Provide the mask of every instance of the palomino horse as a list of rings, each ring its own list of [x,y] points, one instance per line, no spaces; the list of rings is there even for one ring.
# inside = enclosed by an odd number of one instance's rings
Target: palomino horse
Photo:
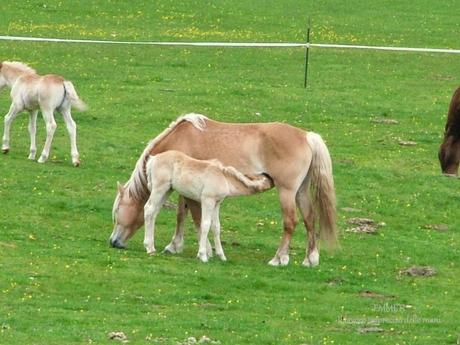
[[[283,217],[284,230],[280,245],[270,265],[287,265],[289,260],[289,244],[297,222],[296,205],[299,209],[308,233],[308,244],[303,266],[316,266],[319,262],[319,253],[316,240],[315,227],[316,211],[319,213],[320,233],[330,243],[334,243],[336,236],[335,213],[335,193],[332,172],[332,165],[328,149],[318,134],[304,131],[286,124],[279,123],[231,124],[214,121],[199,114],[187,114],[179,118],[148,144],[138,161],[129,180],[119,191],[114,203],[113,216],[115,223],[114,229],[110,237],[110,244],[114,247],[124,248],[126,242],[144,222],[144,206],[149,196],[145,167],[148,157],[169,150],[177,150],[197,159],[217,159],[225,165],[232,166],[247,175],[257,175],[264,173],[271,177],[278,191]],[[310,185],[313,185],[313,200],[309,195]],[[192,216],[197,219],[196,213],[191,206]]]
[[[445,126],[444,139],[440,147],[438,156],[440,161],[441,168],[443,173],[449,175],[458,175],[458,171],[460,160],[460,87],[458,87],[453,95],[450,103],[447,121]]]
[[[207,240],[209,229],[213,231],[216,254],[223,261],[227,261],[220,240],[220,220],[219,213],[220,205],[224,198],[231,196],[249,195],[269,189],[273,187],[273,181],[265,175],[261,175],[252,179],[247,177],[232,167],[223,166],[218,160],[198,160],[190,157],[179,151],[170,150],[150,157],[146,163],[147,184],[150,191],[150,196],[144,207],[145,230],[144,245],[149,255],[156,252],[154,244],[154,231],[156,218],[163,204],[173,189],[183,196],[201,203],[201,225],[199,243],[199,250],[197,256],[202,262],[208,262],[207,247]]]
[[[57,75],[47,75],[41,76],[37,74],[35,70],[20,62],[12,62],[4,61],[0,63],[0,90],[7,86],[11,89],[11,93],[12,103],[4,121],[4,131],[2,147],[3,153],[8,153],[10,146],[10,128],[13,121],[20,112],[27,110],[30,115],[28,128],[31,141],[29,159],[34,160],[36,155],[36,124],[38,109],[41,109],[46,126],[47,136],[44,148],[38,161],[40,163],[44,163],[49,156],[53,136],[56,128],[56,124],[53,113],[56,110],[61,113],[65,122],[70,137],[72,162],[75,166],[79,166],[80,164],[76,141],[76,125],[71,115],[71,105],[80,110],[84,110],[87,106],[79,98],[72,83]]]

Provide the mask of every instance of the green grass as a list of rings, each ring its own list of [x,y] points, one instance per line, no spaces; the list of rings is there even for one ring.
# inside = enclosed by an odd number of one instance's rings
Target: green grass
[[[28,161],[27,115],[19,117],[12,126],[11,153],[0,158],[0,344],[110,344],[107,333],[123,330],[132,344],[174,344],[192,336],[198,338],[205,335],[224,344],[455,344],[460,333],[458,324],[459,226],[458,210],[460,181],[441,177],[437,157],[450,97],[458,82],[459,56],[445,55],[311,49],[308,90],[303,89],[303,49],[237,49],[115,46],[12,42],[0,41],[0,60],[19,60],[29,63],[41,73],[59,73],[72,81],[90,109],[84,113],[75,113],[82,164],[77,170],[71,166],[69,140],[60,116],[49,163],[42,165]],[[319,268],[303,269],[304,231],[299,225],[292,243],[290,266],[276,269],[266,265],[276,250],[281,232],[280,215],[276,193],[226,200],[221,210],[227,264],[214,259],[206,266],[195,259],[197,246],[191,223],[187,224],[186,249],[181,255],[148,257],[143,250],[141,232],[134,237],[125,251],[109,249],[107,241],[112,229],[111,212],[117,181],[126,181],[146,143],[180,114],[197,111],[224,122],[283,121],[322,134],[333,156],[341,249],[322,254]],[[311,15],[313,42],[459,48],[457,5],[456,1],[298,1],[218,1],[189,2],[163,1],[156,3],[108,1],[32,1],[3,4],[0,13],[0,33],[9,35],[128,40],[142,40],[304,42],[307,17]],[[386,224],[376,236],[349,233],[347,219],[354,216],[369,217]],[[167,245],[175,224],[175,211],[163,210],[158,220],[157,247]],[[401,277],[398,270],[415,265],[436,267],[438,275],[428,278]],[[352,322],[380,318],[382,333],[358,333],[363,326]],[[448,232],[438,232],[424,228],[429,224],[448,224]],[[40,150],[45,138],[43,122],[40,118],[37,137]],[[9,105],[8,93],[0,93],[0,107],[5,114]],[[384,125],[371,122],[377,118],[397,119],[400,124]],[[384,295],[387,299],[360,297],[360,293],[367,290]],[[398,140],[416,140],[417,146],[399,146]],[[355,207],[360,212],[346,213],[343,207]]]

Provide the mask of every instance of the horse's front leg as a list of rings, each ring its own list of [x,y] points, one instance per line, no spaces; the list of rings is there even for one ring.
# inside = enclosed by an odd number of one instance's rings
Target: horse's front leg
[[[170,243],[164,248],[164,252],[173,254],[182,252],[184,245],[184,227],[185,221],[187,214],[188,209],[185,201],[183,196],[181,194],[178,201],[176,219],[176,227],[175,232]]]
[[[13,102],[11,105],[9,110],[7,114],[5,115],[4,120],[4,131],[2,145],[2,152],[5,154],[9,152],[10,146],[10,132],[11,124],[13,121],[17,116],[22,109],[22,107],[18,105]]]
[[[155,222],[156,218],[160,211],[163,204],[167,198],[170,193],[169,188],[153,188],[150,196],[147,202],[144,207],[144,221],[145,223],[144,246],[147,252],[147,254],[152,255],[156,253],[154,242]]]
[[[33,160],[35,160],[37,147],[36,146],[36,126],[38,110],[34,110],[29,112],[29,120],[28,129],[30,137],[31,144],[30,145],[30,153],[28,159]]]
[[[208,236],[209,231],[215,206],[215,201],[213,200],[206,199],[201,201],[201,232],[199,240],[199,250],[197,256],[204,263],[208,262],[207,248]]]
[[[39,163],[45,163],[49,156],[51,145],[55,131],[57,126],[53,115],[53,110],[51,109],[42,109],[42,114],[45,121],[47,136],[45,143],[44,148],[39,159],[38,160]]]

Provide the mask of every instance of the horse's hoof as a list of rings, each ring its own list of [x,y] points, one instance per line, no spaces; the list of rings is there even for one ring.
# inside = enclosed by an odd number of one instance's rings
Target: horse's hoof
[[[315,249],[306,257],[302,264],[303,266],[308,267],[315,267],[319,265],[319,254],[318,250]]]
[[[37,162],[42,164],[46,162],[47,158],[43,156],[40,156],[40,157]]]
[[[81,163],[79,162],[81,161],[74,161],[73,163],[74,167],[79,167]]]
[[[274,266],[275,267],[280,265],[280,262],[278,257],[274,257],[273,259],[268,262],[268,263],[270,266]]]
[[[181,252],[181,250],[171,243],[164,248],[163,253],[170,254],[176,254]]]
[[[198,254],[197,257],[201,262],[206,263],[208,262],[208,257],[206,255],[202,255]]]
[[[277,255],[271,260],[270,260],[268,264],[272,266],[284,266],[288,265],[289,261],[289,256],[287,255],[282,255],[281,257]]]
[[[9,148],[5,148],[7,149],[2,149],[2,153],[5,154],[7,154],[9,152]]]

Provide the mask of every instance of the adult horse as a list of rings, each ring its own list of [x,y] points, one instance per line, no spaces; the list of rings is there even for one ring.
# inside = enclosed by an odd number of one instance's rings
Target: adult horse
[[[445,127],[444,138],[439,150],[438,156],[440,161],[441,168],[443,173],[449,175],[458,175],[458,171],[460,160],[460,87],[458,87],[453,95],[450,103],[447,121]]]
[[[145,170],[146,162],[149,156],[169,150],[177,150],[197,159],[217,159],[225,165],[232,166],[247,175],[269,174],[278,190],[282,214],[284,231],[278,250],[269,264],[275,266],[289,264],[289,244],[297,222],[296,205],[299,209],[306,227],[308,236],[308,244],[303,266],[316,266],[319,262],[319,254],[315,231],[315,212],[319,212],[320,233],[329,242],[334,242],[336,237],[335,212],[335,194],[330,155],[326,146],[318,134],[301,130],[287,124],[277,123],[231,124],[214,121],[200,114],[187,114],[179,118],[148,144],[138,161],[130,178],[124,186],[119,185],[119,190],[113,206],[114,229],[110,237],[110,244],[114,247],[124,248],[126,242],[144,222],[144,206],[149,196]],[[310,185],[314,186],[313,200],[309,197]]]

